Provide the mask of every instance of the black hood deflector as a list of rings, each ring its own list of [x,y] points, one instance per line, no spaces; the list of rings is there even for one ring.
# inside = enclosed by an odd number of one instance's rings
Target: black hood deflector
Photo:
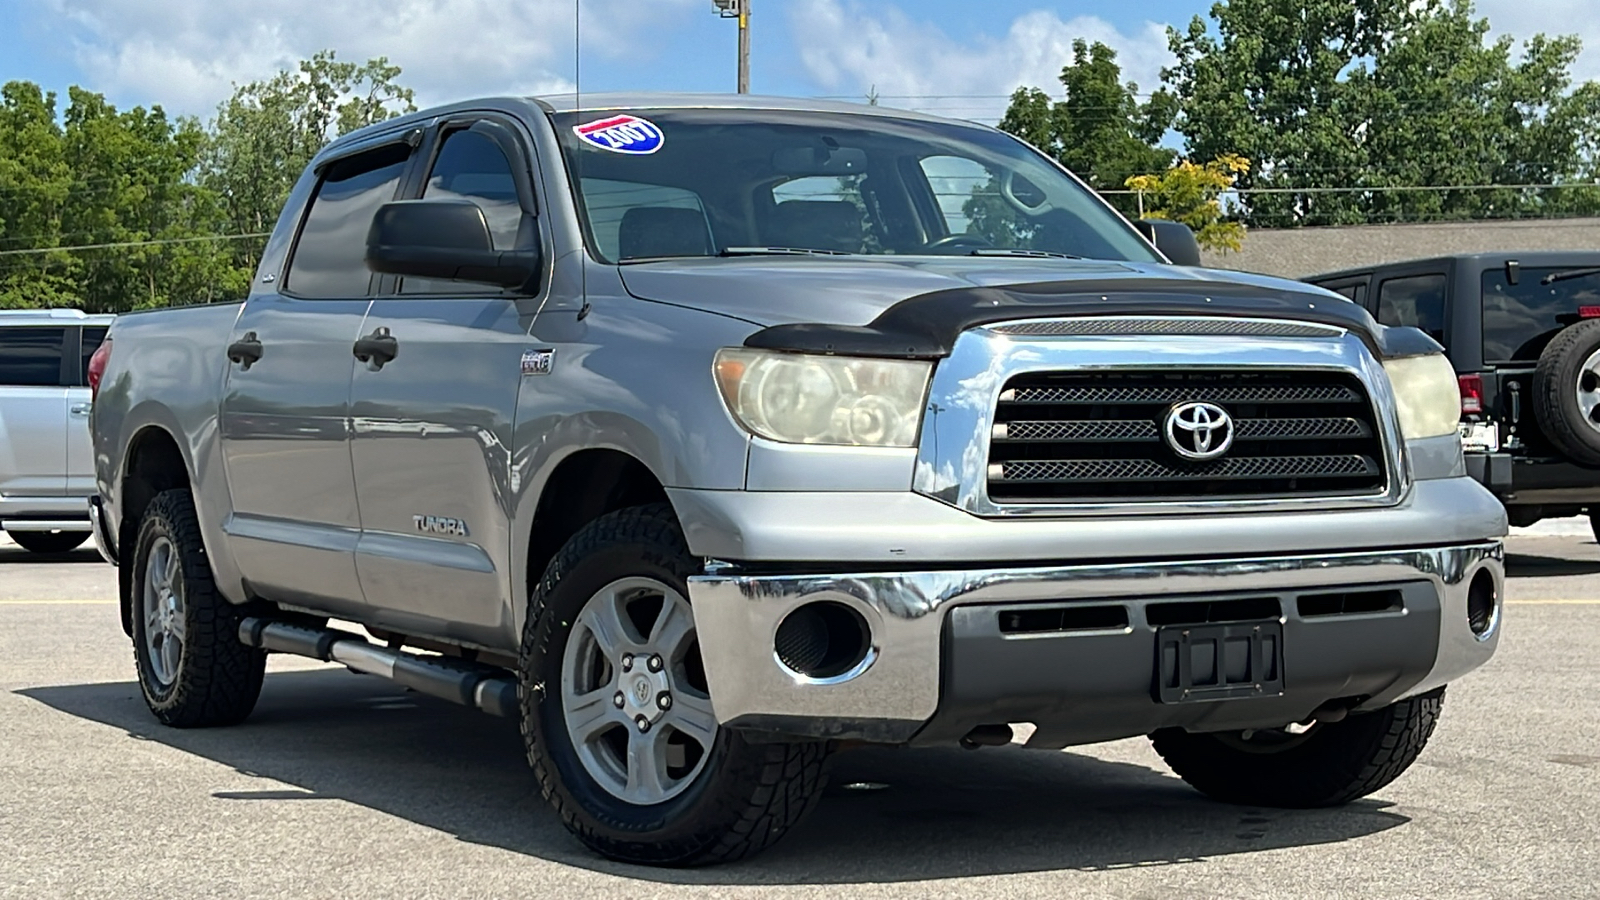
[[[1227,282],[1202,283],[1154,278],[1119,278],[949,289],[910,297],[887,308],[867,325],[786,324],[769,327],[750,335],[744,343],[750,348],[884,358],[936,359],[949,355],[959,334],[973,327],[1018,319],[1132,315],[1267,318],[1324,324],[1343,328],[1360,337],[1380,360],[1442,352],[1443,348],[1420,329],[1379,325],[1362,306],[1324,293]]]

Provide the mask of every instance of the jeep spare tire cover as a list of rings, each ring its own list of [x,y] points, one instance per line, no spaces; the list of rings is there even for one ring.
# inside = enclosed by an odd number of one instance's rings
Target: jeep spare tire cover
[[[1568,327],[1551,340],[1539,358],[1533,381],[1534,408],[1542,430],[1555,447],[1575,462],[1591,466],[1600,466],[1600,318],[1581,322]]]

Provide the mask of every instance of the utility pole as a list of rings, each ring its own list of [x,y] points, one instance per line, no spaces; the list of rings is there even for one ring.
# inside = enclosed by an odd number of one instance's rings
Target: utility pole
[[[737,92],[743,94],[749,93],[749,62],[750,50],[749,21],[751,0],[713,0],[722,18],[738,18],[738,61]]]

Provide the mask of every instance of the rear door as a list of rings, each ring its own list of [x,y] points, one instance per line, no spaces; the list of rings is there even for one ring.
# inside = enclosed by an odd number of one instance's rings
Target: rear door
[[[92,400],[87,377],[88,361],[107,335],[108,325],[87,325],[68,336],[68,359],[74,362],[71,379],[66,387],[68,420],[65,431],[66,443],[66,492],[68,496],[88,496],[96,492],[93,454],[89,426],[89,416]]]
[[[387,623],[493,645],[501,642],[509,626],[511,459],[513,417],[522,376],[522,354],[532,345],[514,293],[491,286],[414,278],[389,279],[368,312],[362,335],[387,335],[396,351],[392,359],[357,364],[351,386],[351,456],[363,529],[356,561],[368,602],[389,612]],[[511,121],[493,116],[469,116],[444,122],[427,144],[432,160],[420,190],[422,199],[467,199],[483,208],[499,251],[538,246],[527,143]]]
[[[234,513],[224,527],[241,571],[253,590],[268,599],[299,602],[332,612],[360,613],[364,606],[353,557],[360,525],[349,455],[347,413],[354,344],[370,301],[371,274],[364,262],[366,235],[376,209],[396,196],[411,155],[409,143],[387,142],[326,163],[302,220],[281,286],[268,286],[250,297],[229,339],[228,377],[221,409],[221,446]]]
[[[77,330],[61,325],[27,324],[0,326],[0,515],[26,512],[24,497],[64,497],[67,485],[67,378],[71,370],[67,365],[66,352],[67,338]]]

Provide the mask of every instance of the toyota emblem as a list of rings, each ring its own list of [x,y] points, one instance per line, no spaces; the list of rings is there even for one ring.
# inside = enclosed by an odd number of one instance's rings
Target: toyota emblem
[[[1222,456],[1231,446],[1234,436],[1233,422],[1228,412],[1216,404],[1196,401],[1176,404],[1167,412],[1164,428],[1165,440],[1169,447],[1182,458],[1195,461],[1208,461]]]

